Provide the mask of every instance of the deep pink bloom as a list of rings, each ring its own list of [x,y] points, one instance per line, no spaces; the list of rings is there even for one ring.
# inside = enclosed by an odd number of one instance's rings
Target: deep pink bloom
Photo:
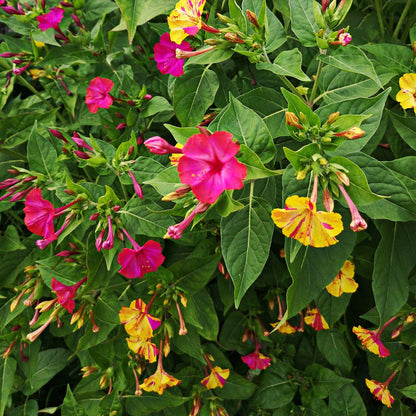
[[[62,20],[64,14],[64,10],[60,8],[56,7],[50,8],[50,12],[39,16],[35,19],[39,22],[39,27],[41,31],[45,31],[50,28],[60,31],[59,26],[59,24]]]
[[[134,175],[130,170],[128,173],[133,183],[134,189],[137,196],[139,196],[139,198],[143,199],[143,192],[141,187]]]
[[[90,81],[90,83],[87,89],[86,100],[85,100],[88,108],[92,113],[96,113],[98,110],[98,108],[108,108],[113,104],[113,99],[109,93],[115,84],[109,79],[97,77]]]
[[[160,136],[153,136],[145,141],[144,144],[148,149],[150,152],[156,154],[161,155],[175,153],[182,153],[182,149],[176,148],[178,147],[173,146]]]
[[[182,183],[190,185],[195,196],[201,202],[213,204],[224,190],[241,189],[243,186],[243,180],[247,174],[247,169],[245,165],[237,161],[235,156],[239,150],[240,146],[232,141],[232,134],[224,131],[214,132],[210,137],[204,134],[196,134],[190,137],[182,149],[183,155],[180,159],[177,165],[180,179]]]
[[[72,138],[72,139],[78,147],[79,148],[85,148],[89,150],[94,151],[94,149],[89,145],[81,138],[80,137],[77,132],[74,132]]]
[[[102,247],[104,249],[109,250],[113,248],[114,244],[114,237],[113,228],[110,215],[107,216],[108,224],[108,234],[107,239],[103,242]]]
[[[263,370],[267,368],[270,364],[271,359],[269,357],[265,356],[256,348],[256,350],[250,354],[241,357],[242,361],[249,366],[250,369],[256,369]]]
[[[162,74],[170,74],[176,77],[183,75],[184,71],[183,72],[184,59],[176,59],[176,50],[179,49],[186,51],[193,51],[189,43],[183,40],[179,45],[177,43],[170,41],[170,33],[164,33],[161,37],[159,43],[155,44],[154,49],[154,58],[157,64],[157,68],[159,69]]]
[[[51,286],[53,291],[55,291],[58,299],[58,303],[66,309],[70,313],[72,313],[75,307],[75,303],[74,299],[77,291],[80,285],[87,280],[87,277],[84,278],[77,283],[73,285],[69,286],[65,285],[54,278],[52,280]]]
[[[125,229],[122,230],[133,245],[133,249],[124,248],[118,255],[118,262],[122,267],[119,273],[130,279],[139,277],[142,278],[144,274],[154,271],[162,264],[165,258],[162,254],[162,249],[160,244],[152,240],[147,241],[143,246],[138,245],[136,241],[129,235]]]

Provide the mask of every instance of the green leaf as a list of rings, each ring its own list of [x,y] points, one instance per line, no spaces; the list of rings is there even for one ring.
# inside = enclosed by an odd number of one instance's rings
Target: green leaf
[[[175,81],[173,93],[173,105],[175,113],[182,126],[195,126],[201,122],[207,110],[214,101],[219,85],[218,79],[216,73],[207,68],[195,68],[187,71]]]
[[[365,119],[360,126],[366,133],[362,138],[351,140],[346,140],[332,153],[335,155],[340,155],[345,156],[351,153],[358,152],[366,145],[376,132],[380,124],[385,104],[390,92],[390,87],[376,97],[352,100],[335,103],[320,107],[317,111],[317,113],[322,120],[326,120],[330,114],[336,111],[340,111],[341,114],[351,114],[370,115],[370,117]]]
[[[317,332],[316,337],[318,349],[330,364],[340,369],[344,373],[349,373],[352,367],[352,360],[347,347],[347,341],[344,335],[339,332],[338,330],[333,328],[329,330],[322,330]]]
[[[295,171],[301,170],[305,168],[305,159],[309,159],[312,164],[313,161],[312,156],[316,154],[320,154],[320,148],[318,144],[314,143],[309,144],[304,146],[300,149],[296,151],[294,151],[286,147],[283,148],[284,154],[291,164]]]
[[[403,117],[396,114],[392,112],[387,110],[387,112],[392,122],[395,129],[402,139],[414,150],[416,150],[416,117]]]
[[[240,143],[245,145],[253,150],[259,156],[263,163],[269,162],[274,156],[276,152],[272,138],[267,127],[261,118],[252,110],[245,106],[230,94],[230,103],[220,117],[218,121],[218,130],[223,130],[231,133]]]
[[[287,366],[280,360],[266,368],[268,369],[261,374],[259,386],[253,398],[253,404],[259,408],[266,409],[272,409],[279,408],[291,402],[297,390],[297,386],[288,377],[288,371]]]
[[[55,348],[42,351],[39,353],[35,367],[29,374],[25,373],[26,377],[25,383],[23,384],[22,391],[27,396],[36,392],[57,374],[66,367],[68,363],[68,359],[70,355],[70,351],[62,348]]]
[[[240,145],[240,151],[238,155],[238,160],[246,165],[247,169],[247,175],[245,180],[249,180],[260,179],[274,176],[278,175],[282,175],[283,171],[281,170],[272,170],[265,167],[260,158],[255,152],[248,147],[244,145]]]
[[[312,387],[309,392],[312,398],[324,399],[329,396],[329,394],[336,391],[348,383],[350,383],[354,380],[338,376],[335,372],[318,364],[313,364],[308,366],[305,372],[307,376],[312,377]]]
[[[203,289],[198,292],[190,296],[194,304],[195,310],[195,317],[201,328],[197,328],[199,334],[206,339],[212,341],[216,341],[219,329],[219,324],[213,301],[211,297],[206,289]]]
[[[176,335],[172,338],[171,342],[173,346],[177,348],[184,353],[198,360],[205,365],[205,360],[203,356],[200,339],[197,329],[193,326],[186,323],[187,331],[188,331],[186,335]]]
[[[219,63],[229,59],[234,54],[234,50],[230,49],[218,49],[214,49],[203,53],[194,57],[190,57],[187,61],[187,65],[205,65]],[[205,48],[200,48],[203,49]]]
[[[230,16],[236,23],[240,30],[244,33],[246,33],[247,29],[247,21],[246,17],[237,3],[236,0],[229,0],[228,4],[229,8]]]
[[[176,0],[165,0],[162,2],[156,2],[153,0],[115,0],[120,9],[122,16],[122,18],[126,24],[128,33],[129,43],[131,44],[135,35],[137,26],[142,25],[156,16],[163,14],[169,14],[175,6]]]
[[[140,416],[153,415],[162,410],[169,407],[176,407],[181,405],[188,401],[190,398],[177,396],[172,394],[168,391],[164,391],[163,395],[151,392],[145,392],[140,396],[124,396],[123,398],[127,412],[131,416]]]
[[[399,179],[408,191],[410,199],[416,200],[416,171],[414,168],[416,165],[416,156],[410,156],[402,158],[383,162],[384,165],[392,171],[397,179]]]
[[[53,146],[49,143],[48,138],[40,136],[37,127],[37,122],[35,122],[31,131],[27,147],[27,154],[29,166],[32,171],[42,173],[46,175],[51,179],[53,179],[53,175],[57,168],[57,154]]]
[[[17,364],[15,359],[8,355],[2,362],[0,369],[1,373],[0,388],[0,416],[4,416],[4,411],[9,400],[9,397],[11,393],[14,381]]]
[[[256,66],[257,69],[262,70],[267,70],[277,75],[286,76],[292,77],[301,81],[310,81],[310,78],[301,70],[302,64],[302,55],[300,51],[296,48],[289,51],[284,51],[280,53],[272,63],[258,63]]]
[[[415,219],[416,213],[416,202],[410,197],[409,192],[404,183],[389,169],[381,162],[363,153],[350,154],[348,158],[358,165],[364,172],[367,178],[370,188],[375,194],[379,194],[387,197],[373,204],[360,207],[360,210],[374,219],[387,219],[391,221],[411,221]]]
[[[0,236],[0,253],[4,251],[5,252],[9,252],[26,249],[26,248],[20,241],[19,235],[17,230],[14,225],[9,225],[6,230],[3,236]]]
[[[315,34],[319,29],[315,21],[313,10],[313,4],[312,0],[289,0],[290,13],[291,17],[291,26],[293,31],[303,45],[308,47],[312,47],[316,46],[316,41]]]
[[[164,128],[165,126],[170,132],[178,144],[185,145],[189,137],[195,134],[199,134],[201,132],[195,127],[180,127],[167,124],[164,124]]]
[[[230,399],[247,400],[252,396],[255,391],[257,386],[253,383],[248,380],[237,373],[231,372],[224,385],[223,389],[218,389],[217,393],[220,398],[225,399]]]
[[[409,293],[409,287],[408,278],[411,271],[416,264],[416,256],[409,256],[409,249],[416,246],[416,222],[399,223],[395,223],[384,221],[376,221],[376,225],[382,237],[382,239],[375,253],[372,283],[373,291],[376,305],[382,324],[389,319],[406,303]]]
[[[393,70],[399,75],[411,71],[413,58],[414,58],[411,48],[406,47],[406,46],[382,43],[376,44],[363,45],[359,47],[375,56],[380,62],[382,64],[386,66],[391,70]]]
[[[153,186],[160,194],[164,196],[172,192],[177,188],[182,185],[182,184],[179,178],[178,172],[176,166],[170,166],[155,176],[150,180],[144,181],[144,183]]]
[[[239,210],[245,207],[244,206],[244,205],[237,201],[232,198],[233,191],[224,191],[220,196],[217,201],[215,206],[217,211],[222,217],[226,217],[227,216],[231,213]]]
[[[221,346],[226,350],[232,350],[237,349],[241,347],[241,340],[244,334],[245,328],[247,324],[247,317],[242,313],[238,311],[234,310],[227,317],[223,323],[219,339]]]
[[[85,416],[85,412],[83,408],[77,403],[75,398],[71,390],[69,385],[67,385],[66,395],[62,404],[62,408],[61,410],[62,416]]]
[[[179,261],[170,266],[169,269],[173,274],[175,278],[175,285],[184,290],[190,294],[194,294],[204,288],[213,277],[220,259],[218,255],[217,254],[207,257],[197,257],[187,258]]]
[[[349,304],[351,294],[345,293],[340,297],[336,297],[331,295],[324,289],[316,300],[317,306],[320,312],[325,318],[329,326],[332,327],[344,314]]]
[[[318,296],[321,291],[330,283],[331,283],[352,251],[355,243],[356,234],[347,227],[344,226],[344,231],[337,238],[339,242],[329,247],[319,248],[301,246],[293,260],[286,257],[287,265],[292,278],[292,284],[289,288],[286,295],[287,303],[287,319],[294,316],[309,303]],[[290,246],[299,243],[295,240],[286,238],[285,245],[285,252],[289,254],[292,250]]]
[[[335,416],[367,416],[367,411],[365,405],[360,395],[360,394],[354,386],[350,384],[343,385],[343,387],[329,395],[329,408]]]
[[[364,75],[372,80],[382,89],[383,86],[376,72],[373,64],[361,49],[350,44],[347,48],[339,48],[329,55],[322,55],[318,56],[318,59],[329,65],[335,67],[344,71],[356,73]]]
[[[398,389],[402,394],[411,399],[416,400],[416,384],[414,384],[400,389]]]
[[[274,227],[271,217],[271,207],[266,201],[256,197],[252,197],[245,208],[226,217],[221,219],[221,243],[223,256],[228,270],[233,281],[235,289],[235,304],[237,309],[245,293],[258,277],[262,271],[268,258]]]

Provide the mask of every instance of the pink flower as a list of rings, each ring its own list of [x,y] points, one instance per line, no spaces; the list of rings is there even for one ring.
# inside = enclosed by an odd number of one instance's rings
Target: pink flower
[[[214,132],[211,136],[203,134],[196,134],[190,137],[182,149],[183,155],[180,159],[177,165],[180,179],[182,183],[190,185],[195,196],[201,202],[213,204],[224,190],[241,189],[243,186],[243,180],[247,174],[247,169],[245,165],[237,161],[235,156],[239,150],[239,145],[232,141],[232,134],[224,131]]]
[[[125,229],[122,230],[133,245],[133,249],[124,248],[118,255],[118,262],[122,267],[119,273],[126,277],[131,279],[139,277],[142,278],[144,274],[157,270],[166,258],[161,254],[162,249],[159,243],[152,240],[147,241],[143,246],[138,245],[136,241],[129,235]]]
[[[87,277],[84,278],[77,283],[73,285],[69,286],[65,285],[54,278],[53,277],[51,285],[52,289],[56,294],[58,299],[58,303],[65,308],[71,315],[75,307],[75,303],[74,299],[77,291],[80,285],[87,280]]]
[[[175,153],[182,153],[182,150],[177,148],[178,147],[173,146],[160,136],[153,136],[145,141],[144,144],[148,149],[151,153],[161,155]]]
[[[134,190],[137,196],[139,196],[139,198],[143,199],[143,192],[141,187],[137,180],[132,172],[133,171],[129,171],[128,173],[133,183]]]
[[[63,17],[64,11],[63,9],[56,7],[52,7],[54,8],[51,8],[49,13],[38,16],[36,19],[39,23],[39,27],[42,32],[46,31],[47,29],[52,28],[58,31],[60,31],[59,27],[59,23],[60,23]]]
[[[352,219],[351,223],[350,224],[350,228],[355,232],[361,231],[366,229],[367,225],[366,221],[362,218],[357,208],[342,185],[338,183],[338,186],[340,189],[347,203],[351,213]]]
[[[179,45],[171,41],[169,33],[164,33],[161,37],[159,43],[155,44],[154,49],[154,58],[157,64],[157,68],[159,69],[162,74],[170,74],[176,77],[183,75],[184,71],[183,72],[184,59],[176,59],[176,50],[179,49],[186,51],[191,51],[192,49],[189,43],[183,40]]]
[[[263,370],[267,368],[270,364],[271,359],[269,357],[265,356],[256,348],[256,350],[250,354],[241,357],[242,361],[249,366],[249,368],[254,370],[255,369]]]
[[[86,99],[85,101],[89,110],[93,113],[97,112],[99,108],[108,108],[113,104],[113,99],[109,93],[115,84],[111,80],[104,78],[96,77],[91,81],[87,90]]]

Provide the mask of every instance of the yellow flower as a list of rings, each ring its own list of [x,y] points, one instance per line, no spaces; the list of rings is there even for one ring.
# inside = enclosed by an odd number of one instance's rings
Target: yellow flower
[[[172,154],[169,158],[171,162],[171,165],[177,165],[179,161],[179,159],[184,155],[181,153],[172,153]],[[178,143],[174,146],[177,148],[182,149],[183,147],[184,146]]]
[[[340,213],[316,211],[315,203],[309,198],[296,196],[287,197],[284,209],[274,209],[271,216],[277,227],[281,228],[284,235],[288,237],[294,238],[306,246],[319,247],[327,247],[336,243],[339,241],[334,237],[343,231],[343,226]]]
[[[35,80],[42,77],[46,77],[50,79],[53,79],[53,77],[49,75],[47,75],[45,70],[35,69],[29,69],[29,72],[33,79]]]
[[[390,354],[389,350],[383,345],[380,339],[381,330],[368,330],[360,326],[356,327],[354,326],[352,330],[353,332],[358,338],[361,342],[363,347],[367,349],[371,352],[383,358],[389,356]]]
[[[287,321],[281,325],[277,330],[278,330],[278,332],[285,334],[289,334],[296,333],[297,331],[296,327],[294,327],[289,323]],[[271,325],[274,329],[280,323],[278,322],[274,322],[276,323],[271,323]]]
[[[45,46],[45,42],[44,44],[43,42],[34,40],[35,45],[39,48],[43,48]]]
[[[173,10],[168,18],[168,22],[170,30],[170,37],[172,42],[179,44],[189,35],[194,36],[198,32],[201,27],[201,15],[205,4],[205,0],[180,0],[176,5],[174,10]]]
[[[156,362],[156,359],[158,352],[156,345],[152,343],[150,339],[144,340],[140,338],[131,337],[126,339],[129,347],[132,351],[142,356],[146,359],[151,363]]]
[[[329,327],[326,321],[317,308],[313,308],[312,310],[308,309],[305,316],[304,321],[306,324],[311,326],[316,330],[318,331],[324,329],[329,329]]]
[[[413,108],[416,115],[416,74],[412,73],[408,74],[404,74],[400,79],[399,82],[401,90],[396,94],[396,100],[399,102],[403,109]]]
[[[208,389],[213,389],[218,387],[222,388],[223,387],[225,383],[227,378],[229,377],[230,371],[229,369],[223,369],[218,366],[213,367],[215,368],[211,368],[211,373],[202,380],[201,383]]]
[[[358,286],[354,279],[355,270],[355,266],[351,261],[347,260],[344,264],[340,271],[334,279],[326,288],[328,292],[332,295],[336,297],[340,297],[342,293],[353,293],[357,290]]]
[[[167,387],[171,387],[180,384],[181,381],[177,379],[171,375],[165,372],[162,365],[162,359],[161,361],[162,354],[160,354],[157,369],[155,373],[151,376],[145,379],[143,383],[139,386],[144,390],[149,392],[153,391],[156,392],[160,395],[162,395],[164,391]]]
[[[147,340],[153,336],[153,331],[159,327],[161,323],[160,319],[156,318],[149,314],[145,303],[140,299],[131,302],[130,307],[123,307],[119,313],[120,322],[125,325],[125,329],[128,334],[134,337],[144,339],[142,340]]]
[[[393,397],[388,389],[388,384],[387,382],[383,383],[378,382],[374,380],[370,380],[366,378],[365,380],[366,384],[370,391],[374,396],[377,399],[382,402],[386,406],[391,408],[391,404],[395,401]]]

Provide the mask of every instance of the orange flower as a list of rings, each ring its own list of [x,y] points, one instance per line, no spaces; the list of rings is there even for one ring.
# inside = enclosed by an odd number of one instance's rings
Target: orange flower
[[[319,247],[327,247],[336,243],[339,241],[335,238],[343,229],[341,215],[337,213],[316,211],[316,206],[312,199],[295,195],[287,198],[284,209],[274,209],[272,212],[272,218],[277,227],[281,228],[284,235],[288,237],[294,238],[306,246]]]
[[[126,339],[129,347],[132,351],[142,356],[146,359],[151,363],[156,362],[156,359],[158,352],[156,345],[152,343],[150,339],[144,340],[140,338],[131,337]]]
[[[144,390],[149,392],[153,391],[156,392],[160,395],[162,395],[164,391],[167,387],[171,387],[180,384],[181,381],[170,375],[164,371],[162,363],[162,354],[159,354],[158,365],[155,373],[151,376],[145,379],[143,383],[139,386]],[[162,350],[162,340],[160,344],[160,350]]]
[[[343,266],[337,275],[334,279],[326,288],[328,292],[332,295],[336,297],[340,297],[342,293],[353,293],[357,290],[358,286],[354,279],[355,268],[354,264],[350,261],[346,260]]]
[[[401,89],[396,96],[396,100],[399,102],[403,109],[413,108],[416,115],[416,74],[412,73],[408,73],[410,74],[405,74],[400,78],[399,83]]]
[[[227,378],[229,377],[230,371],[229,369],[223,369],[218,366],[213,367],[215,368],[211,368],[211,373],[200,382],[208,389],[213,389],[218,387],[222,388],[223,387],[225,383]]]
[[[392,379],[396,375],[396,370],[384,383],[378,382],[374,380],[365,379],[366,384],[370,391],[374,396],[378,400],[391,409],[391,406],[394,401],[393,397],[388,389],[388,386]]]
[[[304,322],[308,325],[312,326],[314,329],[318,331],[324,329],[329,329],[329,327],[326,321],[319,311],[317,307],[312,309],[308,309],[304,318]]]
[[[119,313],[120,322],[125,325],[125,330],[129,335],[146,340],[153,337],[153,330],[157,329],[161,324],[161,320],[147,313],[148,309],[145,303],[140,299],[131,302],[130,307],[123,307]]]
[[[358,339],[362,342],[362,346],[367,349],[371,352],[383,358],[389,356],[390,354],[389,350],[383,345],[380,339],[381,330],[371,331],[359,326],[352,329],[353,333],[357,335]]]

